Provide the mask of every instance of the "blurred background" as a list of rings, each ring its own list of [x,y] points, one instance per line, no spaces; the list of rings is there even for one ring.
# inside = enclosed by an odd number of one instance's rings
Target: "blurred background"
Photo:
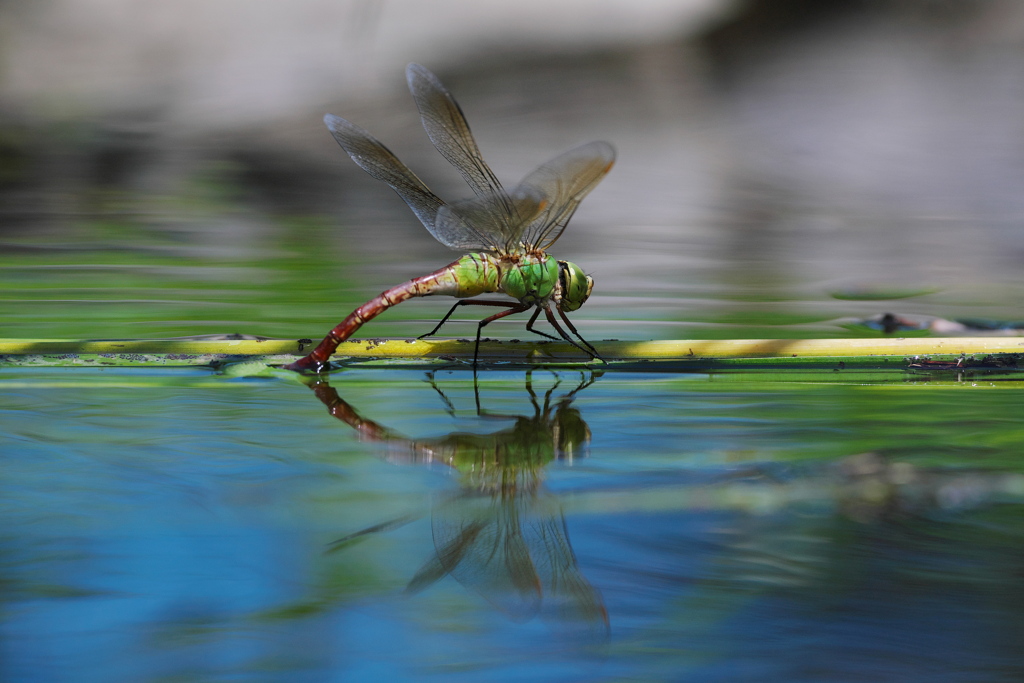
[[[336,113],[372,131],[443,197],[454,201],[470,191],[428,143],[405,85],[404,65],[416,60],[436,72],[461,103],[488,162],[509,186],[552,155],[595,138],[617,147],[618,165],[586,200],[552,254],[578,263],[597,279],[594,298],[574,316],[587,338],[788,337],[872,334],[849,323],[886,312],[913,317],[1019,319],[1024,253],[1024,5],[1014,0],[771,0],[522,0],[518,3],[394,0],[186,1],[156,4],[142,0],[43,0],[0,5],[0,337],[51,338],[153,337],[221,333],[319,337],[357,305],[390,286],[440,267],[457,256],[434,241],[390,189],[363,174],[335,144],[321,122],[324,112]],[[414,336],[443,314],[452,300],[421,300],[397,308],[363,329],[366,336]],[[487,328],[495,336],[522,336],[521,320]],[[469,335],[473,327],[456,324],[447,334]]]

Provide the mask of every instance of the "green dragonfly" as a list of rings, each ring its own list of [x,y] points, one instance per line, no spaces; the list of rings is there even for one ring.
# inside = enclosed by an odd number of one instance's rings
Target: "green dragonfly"
[[[505,190],[481,155],[459,105],[437,77],[424,67],[413,63],[406,70],[407,80],[427,133],[435,148],[459,171],[476,196],[448,204],[431,192],[425,184],[382,143],[351,122],[330,114],[323,119],[337,142],[366,173],[388,184],[406,202],[428,231],[442,244],[467,254],[438,270],[390,288],[352,312],[330,332],[309,355],[285,367],[302,372],[318,372],[326,368],[331,354],[365,323],[395,305],[415,296],[447,295],[460,299],[434,329],[419,338],[434,335],[460,305],[501,306],[505,309],[478,322],[473,362],[475,366],[482,328],[495,320],[536,308],[526,329],[553,339],[558,338],[532,328],[541,311],[560,336],[595,359],[600,356],[572,325],[565,313],[578,309],[590,296],[594,280],[573,263],[557,260],[544,253],[559,237],[582,200],[610,170],[616,156],[612,145],[597,140],[571,149],[535,169],[511,192]],[[487,293],[505,293],[517,301],[461,300]],[[556,314],[579,341],[574,340],[557,321]]]

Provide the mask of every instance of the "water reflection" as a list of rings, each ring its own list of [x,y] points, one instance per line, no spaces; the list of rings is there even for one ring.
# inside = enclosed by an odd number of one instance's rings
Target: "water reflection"
[[[381,443],[385,460],[403,464],[440,463],[459,472],[460,491],[436,503],[430,512],[434,551],[409,582],[406,591],[416,594],[448,575],[480,595],[514,621],[525,621],[537,616],[582,627],[589,632],[608,632],[609,620],[601,595],[580,572],[572,549],[559,499],[543,485],[544,469],[553,460],[570,460],[586,456],[592,432],[572,402],[576,394],[592,384],[599,375],[582,373],[578,384],[565,394],[555,395],[563,380],[559,377],[541,397],[534,389],[532,371],[527,373],[524,386],[534,412],[529,415],[501,415],[484,410],[474,375],[476,415],[486,418],[515,419],[513,426],[486,434],[454,432],[438,438],[415,440],[361,416],[325,379],[311,381],[309,386],[333,416],[355,429],[362,440]],[[357,532],[331,544],[334,549],[343,548],[359,537],[395,528],[415,518],[402,517]],[[454,406],[429,372],[428,379],[451,416],[456,414]]]
[[[422,381],[422,372],[360,364],[331,377],[332,390],[248,375],[213,377],[210,370],[160,368],[128,372],[107,368],[3,370],[8,399],[0,413],[2,531],[0,535],[0,680],[420,680],[424,681],[733,680],[795,681],[926,680],[986,681],[1022,679],[1024,500],[1020,390],[1015,383],[896,382],[881,386],[782,381],[759,384],[725,373],[709,376],[609,372],[585,390],[580,375],[562,371],[558,389],[547,372],[482,374],[478,418],[469,373],[438,374],[437,386],[454,407]],[[440,490],[451,493],[417,522],[389,531],[388,521]],[[325,554],[325,543],[382,521],[375,532]],[[397,467],[366,456],[376,449],[396,463],[438,461],[445,465]],[[355,431],[329,417],[313,390]],[[583,458],[589,445],[592,455],[571,469],[556,459]],[[413,598],[392,595],[406,587],[428,589]],[[487,411],[515,414],[495,426]],[[449,430],[446,408],[460,417]]]

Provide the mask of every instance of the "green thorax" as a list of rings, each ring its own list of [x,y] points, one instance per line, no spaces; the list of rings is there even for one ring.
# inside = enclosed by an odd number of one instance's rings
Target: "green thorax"
[[[464,298],[487,292],[503,292],[525,304],[533,304],[545,301],[552,297],[559,277],[558,261],[544,254],[537,255],[523,254],[512,256],[499,256],[483,252],[467,254],[450,266],[458,284],[457,297]]]

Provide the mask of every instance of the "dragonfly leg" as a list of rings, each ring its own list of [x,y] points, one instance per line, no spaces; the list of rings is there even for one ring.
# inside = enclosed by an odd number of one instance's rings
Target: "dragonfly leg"
[[[437,384],[435,380],[435,370],[432,370],[426,373],[427,381],[430,385],[440,397],[446,406],[446,411],[450,416],[455,417],[455,409],[454,405]]]
[[[485,300],[461,300],[456,302],[448,312],[432,330],[424,334],[417,337],[417,339],[423,339],[435,335],[438,331],[449,319],[460,306],[469,305],[477,305],[506,307],[514,305],[507,301]]]
[[[593,354],[596,358],[607,364],[607,362],[587,340],[583,338],[567,316],[564,311],[558,309],[559,314],[565,324],[569,329]]]
[[[535,329],[533,326],[538,317],[541,312],[541,307],[537,307],[534,313],[528,322],[526,326],[527,331],[543,336],[550,339],[558,340],[559,338],[542,331]]]
[[[594,359],[607,363],[588,342],[581,337],[574,327],[568,320],[564,313],[560,311],[563,319],[567,325],[580,339],[587,346],[585,347],[578,343],[565,332],[555,318],[550,308],[544,308],[546,316],[550,324],[558,331],[562,338]]]
[[[523,312],[529,309],[534,304],[529,304],[519,303],[510,305],[506,303],[507,309],[484,319],[478,323],[474,351],[473,367],[477,367],[478,351],[483,327],[492,322],[510,315]],[[476,303],[491,305],[502,303],[493,301],[487,302],[481,301]]]

